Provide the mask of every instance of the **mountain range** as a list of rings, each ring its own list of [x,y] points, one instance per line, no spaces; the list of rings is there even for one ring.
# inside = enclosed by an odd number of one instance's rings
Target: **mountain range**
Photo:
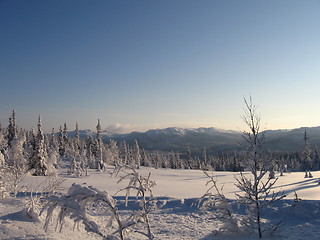
[[[108,142],[112,139],[118,142],[125,141],[127,144],[132,145],[136,139],[140,147],[147,150],[162,151],[178,151],[182,153],[185,153],[189,147],[192,152],[200,154],[205,147],[208,154],[214,154],[227,153],[243,149],[246,145],[243,137],[243,133],[239,131],[224,130],[213,128],[196,128],[192,129],[188,128],[181,128],[171,127],[173,128],[155,129],[144,132],[132,132],[128,134],[115,134],[108,131],[102,131],[103,142]],[[310,145],[314,147],[320,146],[320,127],[302,127],[300,128],[285,130],[267,130],[263,132],[265,136],[264,145],[263,143],[264,149],[271,151],[301,151],[304,145],[304,133],[306,130]],[[94,136],[95,132],[88,130],[80,130],[79,135],[84,138],[90,135]],[[70,137],[74,135],[74,132],[69,132]]]

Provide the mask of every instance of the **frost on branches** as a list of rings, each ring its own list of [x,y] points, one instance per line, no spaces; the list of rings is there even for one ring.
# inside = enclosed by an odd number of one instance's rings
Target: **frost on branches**
[[[25,141],[25,136],[21,134],[20,135],[16,135],[11,141],[10,147],[8,148],[7,153],[7,159],[6,163],[4,167],[4,176],[6,176],[6,181],[8,186],[8,190],[13,193],[15,197],[18,191],[18,185],[23,181],[25,173],[27,172],[26,165],[27,165],[27,161],[25,158],[23,145]]]
[[[282,192],[274,192],[270,190],[278,180],[267,177],[267,173],[271,171],[274,168],[272,158],[262,151],[262,145],[264,136],[260,133],[260,118],[256,112],[256,107],[252,102],[251,97],[249,102],[245,99],[244,99],[246,107],[245,115],[243,116],[243,120],[249,128],[249,131],[244,131],[244,138],[248,145],[246,152],[246,165],[251,174],[249,176],[241,173],[240,177],[236,179],[237,181],[236,185],[242,193],[240,194],[236,194],[238,198],[238,202],[246,206],[247,210],[247,217],[244,219],[243,224],[247,225],[249,229],[256,230],[260,239],[263,233],[269,230],[272,232],[276,230],[279,226],[279,224],[271,225],[268,226],[263,223],[263,210],[275,202],[285,197]]]
[[[205,176],[209,179],[206,185],[210,187],[208,189],[206,192],[199,200],[198,206],[200,206],[200,210],[205,211],[216,210],[214,212],[222,224],[219,229],[219,232],[229,234],[235,234],[240,231],[237,218],[235,214],[232,209],[232,205],[224,195],[222,192],[222,188],[220,189],[218,188],[216,179],[214,179],[214,176],[208,174],[208,172],[204,171]],[[214,190],[214,193],[211,191]]]
[[[68,217],[73,220],[75,225],[82,223],[87,231],[97,234],[105,239],[120,239],[122,240],[132,231],[142,234],[150,239],[155,239],[151,231],[148,215],[154,208],[154,200],[151,189],[154,186],[155,182],[150,180],[150,173],[148,177],[141,177],[134,169],[130,169],[132,172],[125,175],[118,181],[129,179],[129,183],[127,187],[121,190],[126,191],[127,201],[131,190],[137,191],[137,201],[139,202],[140,210],[134,212],[128,217],[121,216],[116,204],[116,200],[105,191],[101,191],[93,187],[76,184],[73,184],[68,191],[67,196],[58,197],[53,195],[48,198],[48,202],[43,209],[40,214],[46,212],[45,229],[47,230],[53,218],[55,210],[58,210],[57,227],[61,232],[64,225],[65,218]],[[107,218],[106,222],[99,224],[90,211],[94,206],[98,206],[101,207],[97,211]],[[146,229],[146,233],[131,228],[141,222]],[[116,172],[122,171],[122,167]]]
[[[131,191],[134,191],[137,199],[139,203],[140,209],[133,214],[133,219],[138,223],[142,223],[146,229],[146,233],[142,231],[135,231],[147,237],[150,240],[155,238],[151,230],[150,224],[149,213],[156,211],[156,200],[158,199],[153,196],[152,188],[156,185],[155,181],[151,180],[151,173],[149,173],[147,177],[140,175],[133,167],[129,166],[117,166],[113,174],[118,175],[121,171],[123,175],[119,179],[118,183],[125,180],[129,180],[127,187],[118,191],[118,192],[125,191],[126,193],[126,205],[128,202],[128,198],[131,194]]]

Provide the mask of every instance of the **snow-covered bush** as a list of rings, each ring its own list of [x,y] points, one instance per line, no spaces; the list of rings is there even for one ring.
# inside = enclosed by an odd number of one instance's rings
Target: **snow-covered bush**
[[[25,174],[27,171],[27,161],[24,156],[24,150],[23,145],[25,140],[25,136],[23,134],[19,134],[19,136],[17,135],[11,140],[11,144],[7,151],[6,152],[6,163],[4,167],[4,175],[6,179],[8,189],[15,197],[18,191],[18,185],[23,181]]]
[[[128,234],[129,230],[142,234],[150,239],[154,239],[150,226],[149,213],[155,208],[155,199],[153,197],[151,188],[155,185],[155,182],[150,179],[150,174],[146,177],[141,176],[132,168],[125,167],[132,172],[127,172],[121,167],[116,169],[115,174],[119,174],[120,171],[126,174],[120,178],[119,182],[129,178],[129,183],[127,187],[118,191],[126,191],[126,203],[128,203],[128,199],[131,190],[137,191],[137,201],[139,202],[140,210],[135,211],[128,217],[121,216],[116,205],[116,200],[105,191],[101,191],[93,187],[77,184],[73,184],[68,191],[67,195],[60,197],[52,195],[47,199],[47,203],[42,210],[40,214],[46,212],[45,225],[45,229],[47,230],[54,214],[55,210],[58,210],[57,227],[58,225],[60,232],[64,225],[64,221],[66,217],[71,218],[74,222],[76,224],[82,223],[85,227],[86,231],[95,233],[104,238],[105,239],[125,239],[125,235]],[[104,223],[102,228],[90,213],[90,208],[93,206],[100,206],[104,216],[108,218],[107,222]],[[131,228],[139,223],[142,223],[146,229],[146,233],[142,231]]]
[[[209,187],[205,194],[200,198],[198,204],[202,211],[206,211],[215,210],[215,214],[222,223],[219,229],[219,232],[227,233],[228,234],[233,233],[237,233],[240,231],[237,218],[235,214],[232,209],[232,205],[224,195],[221,188],[220,190],[217,185],[217,181],[213,175],[209,175],[208,172],[204,171],[205,176],[209,179],[206,184]],[[215,193],[211,193],[213,189]]]
[[[46,211],[45,228],[47,231],[49,224],[53,217],[53,213],[57,208],[58,210],[57,226],[61,232],[62,230],[65,218],[68,217],[74,220],[75,225],[81,223],[85,226],[86,231],[95,233],[106,239],[124,239],[124,230],[130,226],[135,224],[135,222],[131,220],[127,221],[122,220],[120,215],[116,206],[116,201],[107,192],[103,192],[90,186],[86,186],[77,184],[73,184],[68,191],[67,196],[58,197],[54,195],[49,197],[48,202],[42,210],[41,214]],[[112,226],[116,223],[116,230],[108,234],[103,231],[97,222],[95,222],[88,212],[88,209],[93,205],[98,203],[104,206],[105,215],[109,215],[110,217],[107,223],[104,224],[112,230]]]
[[[25,210],[27,216],[31,219],[36,221],[40,221],[41,220],[40,215],[40,210],[47,201],[47,198],[51,196],[59,191],[63,190],[62,187],[62,183],[67,179],[58,177],[51,176],[47,176],[44,182],[42,182],[37,186],[35,188],[31,186],[25,188],[30,190],[29,192],[30,194],[28,198],[27,205],[26,203],[27,207]]]
[[[147,237],[150,240],[155,238],[151,231],[149,215],[150,213],[155,211],[156,207],[156,199],[153,195],[152,188],[156,185],[155,181],[151,180],[151,173],[149,173],[147,177],[145,176],[141,176],[133,167],[127,166],[117,166],[115,169],[114,174],[117,175],[121,172],[125,174],[119,179],[118,183],[125,180],[129,180],[128,186],[118,191],[118,192],[125,191],[126,193],[126,205],[128,202],[128,198],[132,190],[136,192],[136,196],[139,203],[140,209],[133,214],[132,217],[138,223],[142,222],[146,229],[147,233],[140,231],[135,231]]]

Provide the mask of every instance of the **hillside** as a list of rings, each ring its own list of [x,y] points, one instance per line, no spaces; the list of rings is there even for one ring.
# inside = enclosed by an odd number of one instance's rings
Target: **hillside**
[[[213,128],[197,128],[193,129],[185,128],[166,128],[164,129],[155,129],[144,132],[134,132],[127,134],[114,134],[108,131],[103,131],[103,138],[104,142],[108,142],[113,139],[119,142],[124,141],[130,145],[132,145],[136,139],[139,143],[140,147],[147,150],[166,151],[178,151],[182,153],[187,151],[188,145],[193,153],[200,154],[206,146],[207,153],[212,154],[228,153],[237,150],[241,150],[245,145],[242,133],[238,131],[230,131]],[[320,145],[320,127],[303,127],[301,128],[286,130],[268,130],[264,131],[265,136],[264,149],[271,151],[300,151],[303,146],[303,141],[304,131],[307,131],[310,143],[312,147],[316,147]],[[95,133],[89,130],[83,130],[79,132],[81,137],[86,137],[90,134],[94,136]],[[74,132],[70,132],[70,136],[74,136]]]

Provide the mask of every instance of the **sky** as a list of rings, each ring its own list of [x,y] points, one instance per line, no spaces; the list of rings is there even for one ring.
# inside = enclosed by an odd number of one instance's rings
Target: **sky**
[[[116,132],[143,131],[154,128],[177,127],[211,127],[236,130],[246,128],[241,118],[244,113],[244,97],[253,98],[264,129],[287,129],[320,125],[320,0],[301,1],[297,0],[160,0],[58,0],[50,1],[36,0],[0,0],[0,123],[7,127],[10,114],[15,108],[18,126],[28,129],[36,126],[38,115],[41,115],[44,131],[49,132],[66,123],[70,131],[74,129],[77,121],[80,129],[95,129],[99,118],[103,128]]]

